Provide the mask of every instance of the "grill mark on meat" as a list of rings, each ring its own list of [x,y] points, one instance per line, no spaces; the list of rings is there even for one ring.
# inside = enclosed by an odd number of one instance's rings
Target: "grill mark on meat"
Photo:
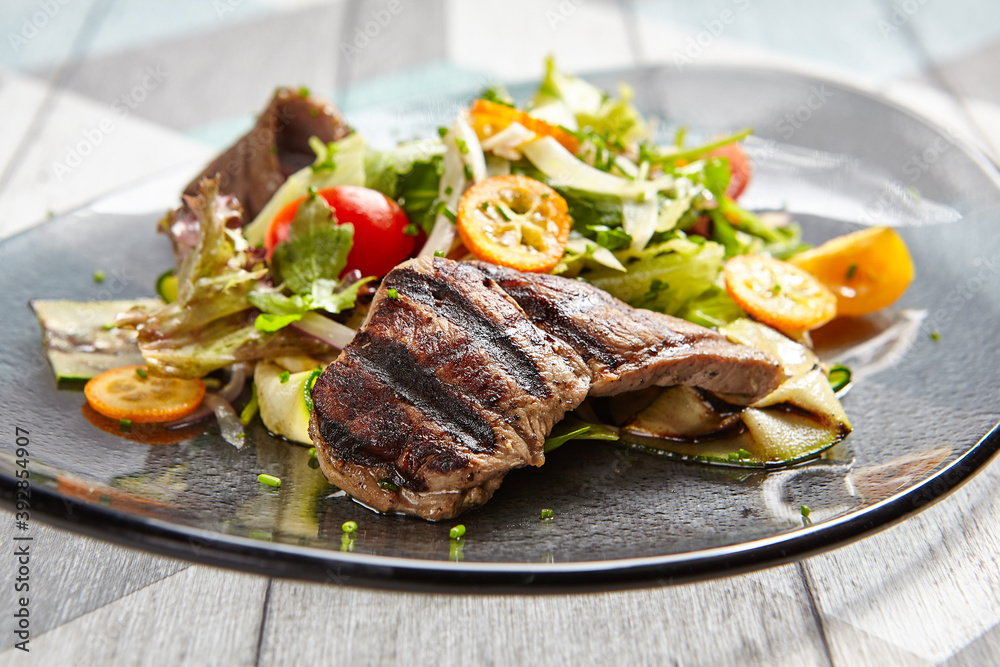
[[[425,368],[404,345],[394,340],[375,336],[367,331],[361,331],[355,338],[352,349],[348,353],[362,363],[366,363],[369,370],[398,396],[412,405],[429,419],[438,422],[461,444],[474,453],[490,453],[496,448],[496,435],[490,424],[457,394],[444,385],[431,369]]]
[[[526,392],[538,398],[549,398],[551,391],[535,361],[515,344],[504,327],[483,313],[463,294],[453,286],[436,277],[413,271],[410,267],[392,271],[384,282],[385,288],[394,288],[400,294],[433,310],[466,331],[475,342],[501,365],[504,371]],[[511,323],[532,338],[537,338],[528,321]]]
[[[611,368],[616,368],[625,363],[625,359],[605,346],[602,341],[580,327],[574,316],[582,315],[600,305],[589,295],[579,295],[567,302],[554,302],[545,298],[531,285],[525,281],[509,280],[494,274],[493,279],[513,298],[536,323],[544,323],[545,329],[570,344],[586,362],[594,358]]]

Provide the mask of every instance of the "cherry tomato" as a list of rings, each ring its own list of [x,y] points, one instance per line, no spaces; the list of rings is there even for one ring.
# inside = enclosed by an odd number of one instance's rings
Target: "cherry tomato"
[[[837,314],[848,316],[866,315],[891,305],[904,293],[914,277],[914,266],[904,241],[892,228],[874,227],[835,238],[817,247],[791,257],[789,262],[814,275],[837,296]]]
[[[335,211],[338,224],[352,223],[354,230],[353,245],[348,258],[344,273],[357,269],[364,276],[383,276],[398,264],[411,256],[416,244],[416,237],[404,233],[410,222],[405,212],[397,203],[377,190],[358,186],[340,186],[319,191],[319,193]],[[269,261],[276,246],[288,238],[289,228],[304,197],[287,204],[274,218],[266,231],[264,241]]]
[[[740,145],[736,143],[731,143],[709,152],[705,157],[713,157],[728,158],[731,172],[731,178],[725,194],[734,201],[741,195],[749,183],[751,177],[752,169],[748,157]]]

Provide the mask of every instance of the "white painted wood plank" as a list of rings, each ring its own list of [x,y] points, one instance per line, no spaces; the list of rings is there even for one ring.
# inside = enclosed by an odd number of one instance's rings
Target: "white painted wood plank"
[[[51,115],[14,171],[0,195],[0,237],[8,236],[44,220],[52,212],[64,212],[87,202],[108,191],[181,163],[210,159],[211,150],[178,134],[137,118],[128,110],[95,103],[72,93],[59,91],[51,99]],[[193,167],[192,177],[199,169]]]
[[[23,664],[26,656],[36,665],[251,665],[255,663],[263,604],[268,582],[266,578],[199,566],[193,566],[31,640],[29,657],[14,648],[0,654],[0,664]]]
[[[901,650],[928,664],[943,661],[1000,623],[1000,494],[995,493],[1000,481],[1000,460],[996,460],[984,471],[943,502],[881,534],[845,548],[809,560],[805,563],[827,631],[835,662],[846,664],[888,664],[895,661]],[[865,636],[878,638],[886,650],[879,651],[875,643],[864,641]]]
[[[50,526],[38,520],[31,520],[31,529],[26,533],[14,530],[14,515],[4,509],[0,514],[0,543],[14,546],[13,535],[31,535],[31,589],[36,592],[29,596],[33,633],[39,635],[184,569],[188,567],[188,563],[110,544]],[[0,567],[0,596],[4,609],[14,609],[16,567]],[[16,640],[11,632],[0,633],[0,650],[11,648]]]
[[[275,581],[272,587],[261,653],[261,665],[306,664],[520,665],[736,664],[797,665],[828,664],[820,636],[794,565],[772,571],[693,585],[587,595],[499,596],[469,596],[384,592],[328,585]]]
[[[544,73],[543,59],[551,52],[562,70],[579,73],[628,67],[636,64],[627,22],[621,7],[615,3],[586,3],[568,0],[564,2],[539,2],[535,0],[494,0],[471,2],[460,0],[449,0],[446,11],[449,59],[465,67],[481,71],[502,80],[538,80]]]
[[[10,71],[0,71],[0,118],[4,118],[4,130],[0,134],[0,174],[7,168],[9,162],[14,156],[26,133],[39,113],[50,89],[50,85],[44,81]]]

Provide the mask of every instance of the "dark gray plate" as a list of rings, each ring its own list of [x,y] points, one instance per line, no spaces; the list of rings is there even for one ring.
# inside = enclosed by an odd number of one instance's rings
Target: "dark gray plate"
[[[685,465],[603,444],[571,443],[550,455],[544,468],[512,472],[489,505],[460,518],[468,531],[459,549],[448,538],[449,525],[372,513],[335,492],[309,464],[306,449],[274,439],[255,423],[241,453],[222,441],[213,430],[175,445],[145,445],[101,432],[84,418],[82,392],[57,389],[43,356],[37,324],[26,302],[32,298],[100,299],[151,296],[155,277],[172,263],[167,241],[153,232],[158,213],[125,191],[3,242],[0,249],[4,274],[0,405],[6,445],[0,455],[3,499],[14,505],[15,427],[29,432],[31,465],[31,512],[60,525],[125,544],[181,557],[275,575],[393,587],[443,587],[462,590],[620,586],[710,577],[784,562],[850,541],[905,517],[945,494],[980,468],[1000,447],[997,434],[1000,357],[995,327],[1000,318],[997,288],[1000,265],[1000,189],[995,169],[978,154],[910,113],[846,86],[785,73],[727,69],[631,71],[597,80],[607,88],[624,79],[635,88],[640,106],[702,135],[754,126],[757,177],[743,202],[754,207],[788,206],[813,242],[878,221],[898,225],[917,266],[917,279],[894,311],[822,332],[818,339],[828,355],[848,359],[862,372],[844,404],[856,430],[846,441],[812,463],[776,472]],[[351,121],[376,143],[428,133],[449,117],[454,99],[353,114]],[[342,551],[341,524],[350,519],[360,526],[352,552]],[[256,483],[262,471],[282,478],[280,491]],[[555,510],[551,523],[538,520],[541,508]],[[97,268],[109,276],[102,285],[91,280]],[[799,515],[802,504],[811,508],[810,524]]]

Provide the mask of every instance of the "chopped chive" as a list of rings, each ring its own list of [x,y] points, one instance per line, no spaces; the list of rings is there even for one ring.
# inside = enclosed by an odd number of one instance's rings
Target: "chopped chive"
[[[512,220],[510,213],[512,213],[506,205],[501,202],[500,204],[495,204],[494,208],[504,220],[508,222]]]
[[[781,285],[779,284],[775,284],[771,289],[771,294],[776,295],[780,294],[781,290]]]
[[[447,135],[448,131],[449,131],[447,127],[442,126],[438,126],[437,131],[440,137],[443,138]]]
[[[279,375],[279,381],[283,384],[288,382],[290,378],[290,372],[286,370],[287,371],[282,371]]]
[[[342,524],[342,531],[348,534],[355,533],[358,528],[358,524],[354,521],[347,521]]]
[[[419,229],[417,225],[413,223],[409,223],[404,229],[404,234],[408,236],[417,236],[419,232]]]
[[[307,195],[309,198],[313,198],[317,196],[318,192],[318,190],[313,186],[309,186],[307,189]]]
[[[303,98],[307,98],[309,96],[310,92],[309,88],[304,86],[303,86],[299,88],[298,95]]]
[[[308,454],[310,458],[315,459],[317,458],[317,451],[315,447],[311,447],[308,451]]]
[[[281,481],[278,477],[267,474],[262,473],[258,475],[258,482],[265,485],[273,487],[281,487]]]
[[[460,138],[456,138],[455,142],[458,149],[461,154],[468,154],[469,150],[467,142]]]
[[[94,272],[93,277],[94,282],[99,283],[103,283],[106,277],[106,273],[102,270],[98,270]]]
[[[312,391],[318,379],[321,375],[323,371],[321,368],[316,368],[309,376],[303,386],[303,398],[308,411],[310,413],[313,411],[314,405],[312,398]]]
[[[801,505],[800,510],[802,516],[806,518],[810,516],[811,510],[808,506],[804,505]]]
[[[484,212],[487,212],[489,207],[489,202],[485,201],[480,204],[479,209]]]
[[[942,337],[940,333],[935,331],[930,334],[931,339],[936,342],[941,340]]]
[[[102,326],[102,330],[108,331],[112,330],[116,328],[116,325],[113,323],[107,323]]]
[[[394,288],[388,288],[387,290],[387,294],[388,298],[393,299],[398,299],[399,297],[398,291]]]
[[[247,426],[259,410],[259,403],[255,385],[251,385],[251,398],[241,412],[240,417],[240,421],[243,426]]]
[[[550,195],[548,192],[544,192],[540,195],[542,199],[546,199],[550,197]]]
[[[465,165],[464,166],[463,171],[464,175],[467,180],[472,180],[473,176],[472,170],[470,166],[467,164]]]
[[[752,454],[748,451],[742,448],[740,448],[737,453],[741,459],[747,459],[752,457]]]
[[[119,427],[121,432],[131,432],[133,421],[127,418],[120,419]]]
[[[457,540],[462,538],[465,534],[466,530],[464,524],[458,524],[450,529],[449,535],[452,540]]]
[[[858,267],[857,264],[852,263],[847,270],[846,275],[846,280],[851,280],[856,273]]]
[[[444,192],[446,196],[448,196],[452,195],[454,191],[452,186],[447,186]]]
[[[395,491],[399,491],[399,486],[387,479],[380,479],[378,483],[379,487],[384,490]]]
[[[739,460],[740,458],[740,454],[736,452],[732,452],[728,454],[728,459],[731,460]]]
[[[848,385],[851,381],[852,373],[850,369],[843,365],[837,364],[832,367],[828,374],[828,380],[834,392],[838,392]]]
[[[434,257],[439,257],[441,258],[445,257],[445,252],[441,250],[436,250],[434,253]]]
[[[554,514],[553,509],[542,509],[540,513],[540,520],[548,520],[553,518]]]
[[[148,374],[147,372],[144,368],[140,367],[136,369],[136,374],[139,378],[144,379],[148,379]]]

